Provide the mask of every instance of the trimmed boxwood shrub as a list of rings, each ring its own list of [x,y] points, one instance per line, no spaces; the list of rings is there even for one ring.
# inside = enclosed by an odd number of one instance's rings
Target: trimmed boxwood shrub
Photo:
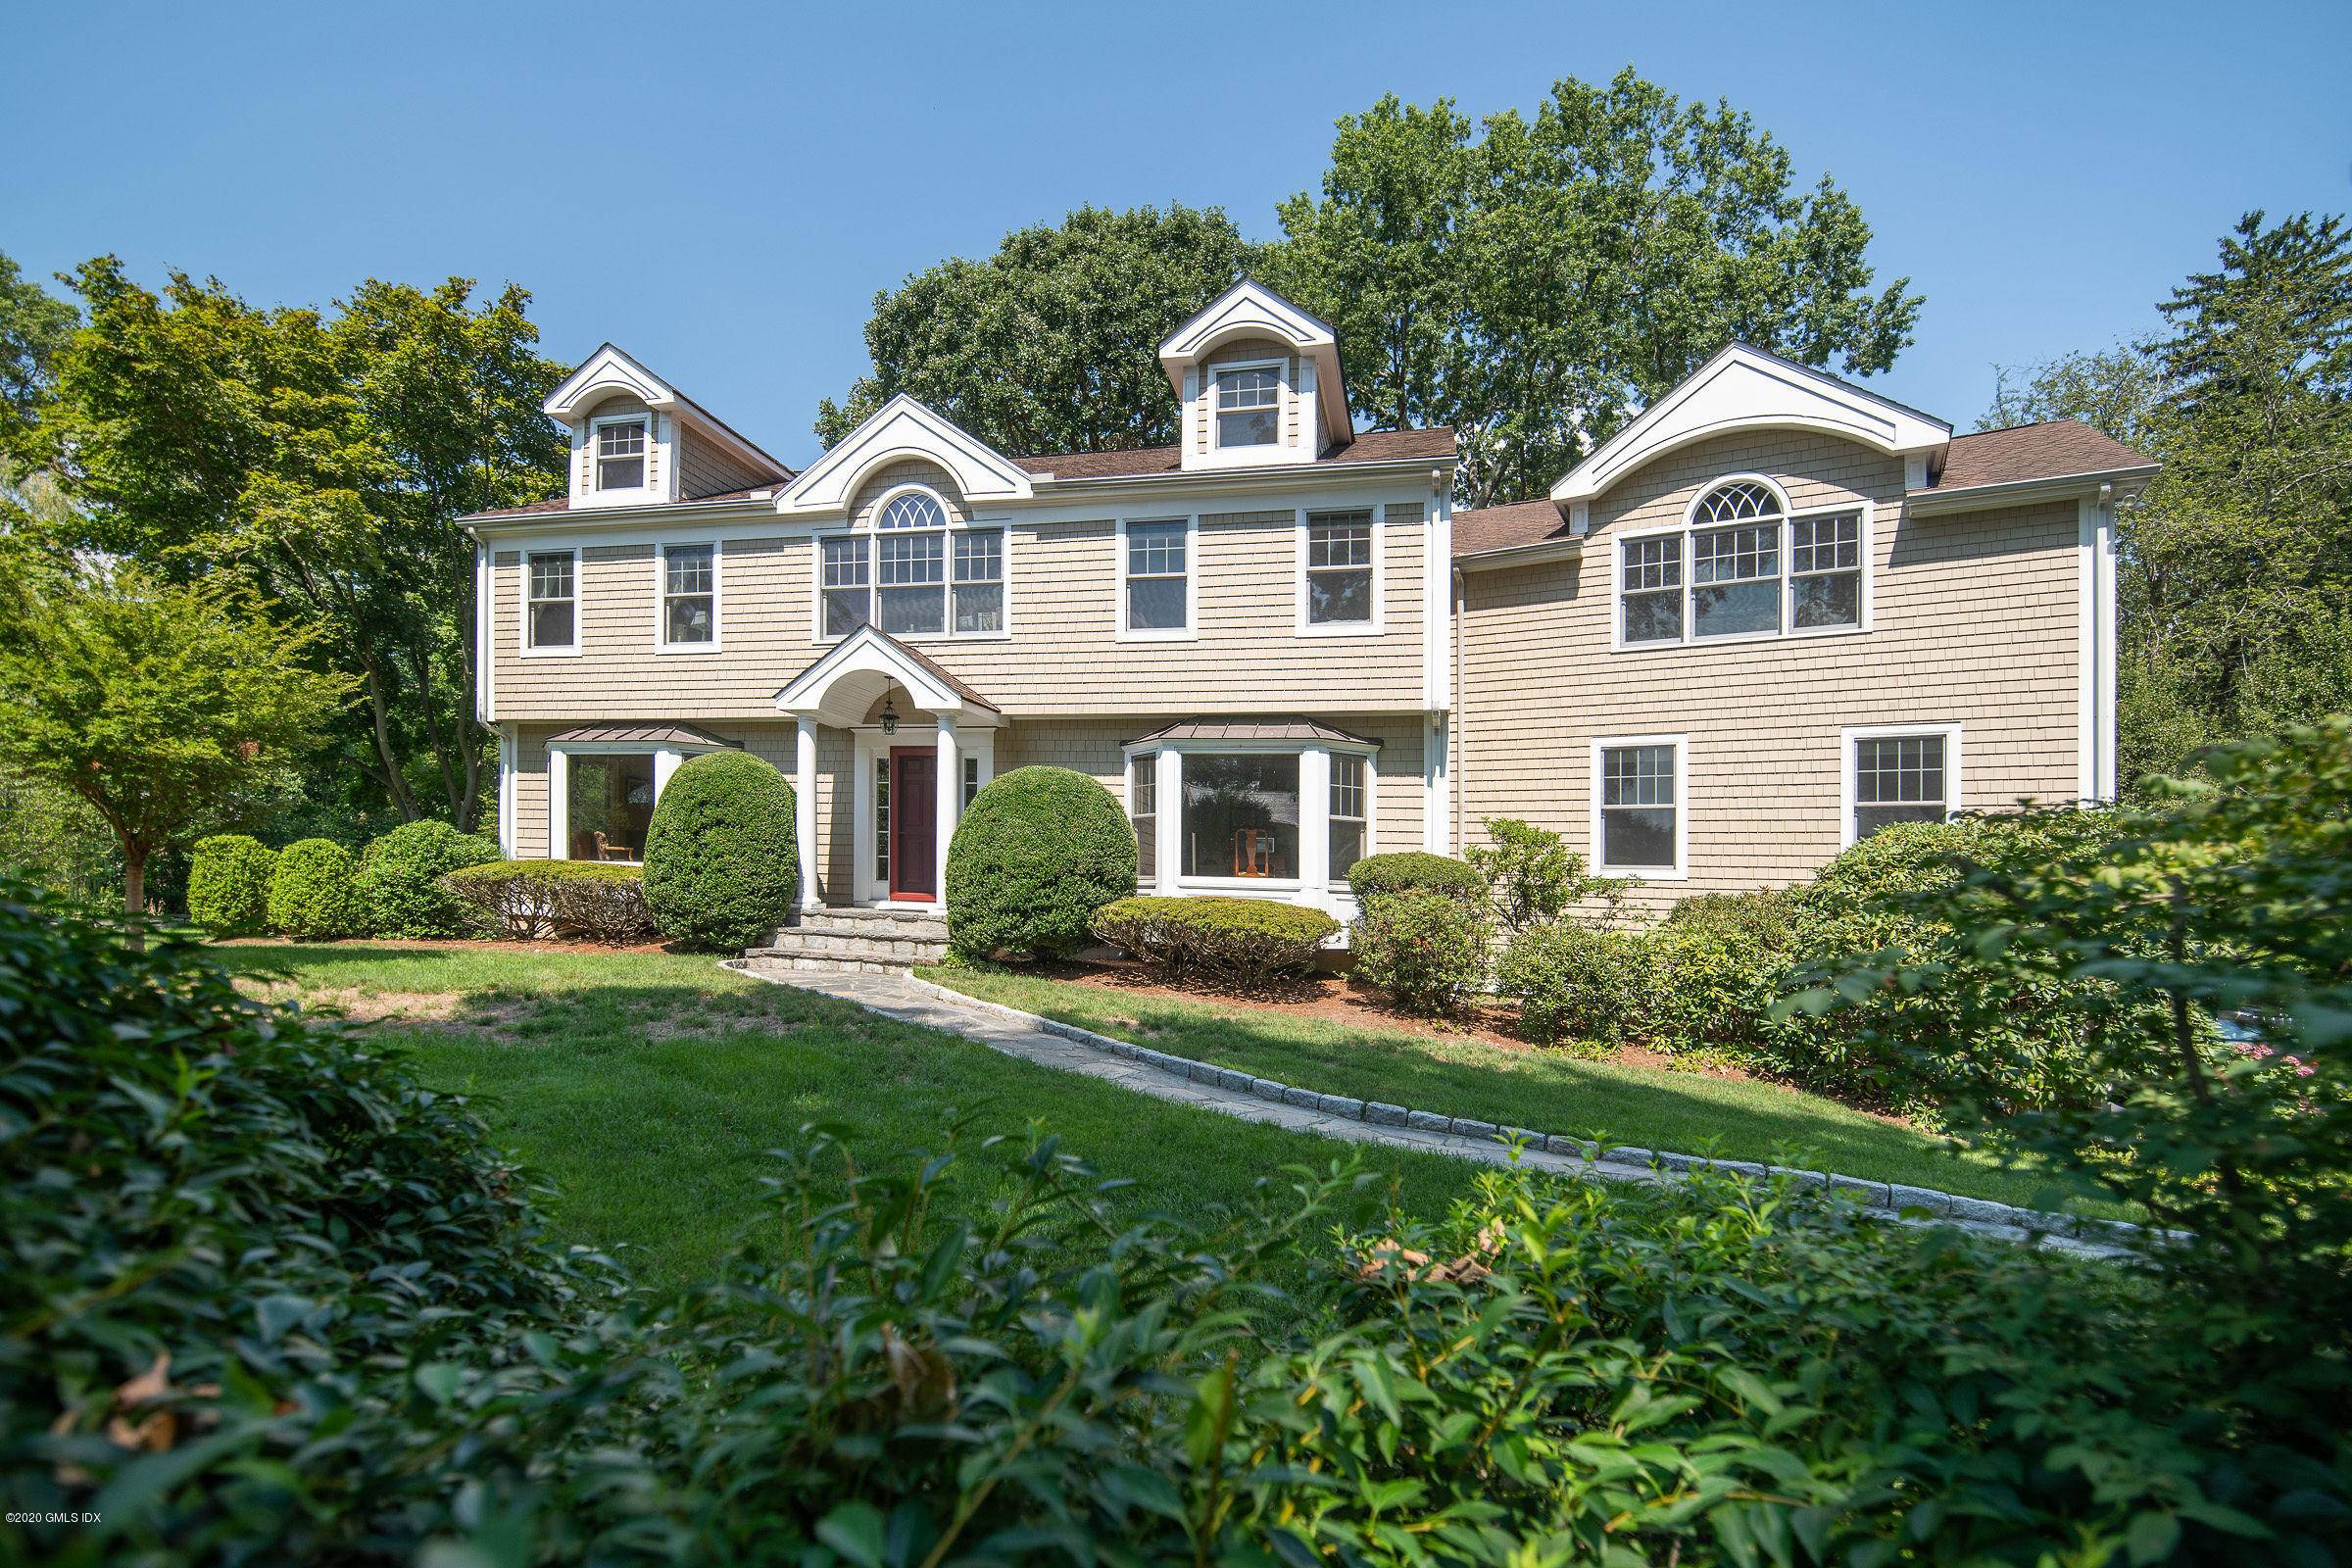
[[[499,858],[497,845],[484,836],[463,833],[450,824],[435,819],[404,823],[374,840],[365,850],[355,887],[369,932],[380,937],[446,938],[469,935],[477,928],[470,906],[443,885],[442,878],[451,872]]]
[[[453,872],[443,879],[447,891],[504,935],[519,939],[567,936],[618,945],[650,940],[658,929],[645,896],[641,867],[594,861],[527,859],[493,861]]]
[[[1406,1011],[1435,1016],[1457,1011],[1470,1004],[1483,990],[1494,934],[1492,916],[1483,898],[1468,902],[1433,887],[1381,895],[1369,900],[1354,926],[1349,942],[1355,957],[1354,974],[1386,991],[1394,1004]]]
[[[1437,892],[1465,903],[1482,902],[1487,896],[1487,880],[1478,869],[1462,859],[1418,851],[1374,855],[1355,861],[1348,871],[1348,883],[1360,906],[1368,906],[1376,897],[1416,891]]]
[[[267,929],[269,890],[277,855],[259,841],[247,835],[223,834],[201,838],[193,848],[187,893],[187,910],[192,921],[213,936],[247,934]]]
[[[950,841],[945,891],[951,943],[961,956],[981,957],[1051,958],[1073,953],[1090,942],[1090,921],[1098,909],[1135,892],[1138,853],[1134,833],[1118,804],[1100,782],[1065,767],[1026,766],[1002,775],[980,789]]]
[[[355,887],[359,862],[346,849],[330,840],[314,838],[297,841],[279,853],[271,873],[268,901],[268,923],[275,932],[307,939],[333,939],[365,933],[365,912]]]
[[[775,766],[742,752],[729,750],[693,757],[680,765],[664,788],[648,826],[643,872],[644,896],[662,936],[693,948],[740,950],[757,944],[785,922],[795,906],[801,877],[796,837],[796,798],[793,786]]]
[[[1121,899],[1097,910],[1090,925],[1096,938],[1121,949],[1170,980],[1200,978],[1250,990],[1311,970],[1324,942],[1341,928],[1338,922],[1322,910],[1263,900],[1236,898],[1180,898],[1148,896]]]

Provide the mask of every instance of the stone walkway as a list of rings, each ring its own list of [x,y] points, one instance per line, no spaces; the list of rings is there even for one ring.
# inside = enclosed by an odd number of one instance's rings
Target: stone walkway
[[[1392,1147],[1494,1164],[1509,1163],[1514,1153],[1496,1132],[1471,1133],[1434,1126],[1446,1118],[1411,1113],[1421,1124],[1366,1120],[1364,1102],[1273,1084],[1251,1091],[1247,1075],[1201,1063],[1182,1063],[1152,1052],[1149,1061],[1116,1053],[1143,1049],[958,994],[903,973],[798,972],[788,978],[754,973],[750,977],[829,996],[891,1018],[966,1037],[1006,1055],[1107,1082],[1137,1093],[1252,1121],[1345,1141]],[[1878,1209],[1893,1222],[1950,1224],[1966,1231],[2097,1256],[2123,1255],[2122,1248],[2061,1232],[2106,1222],[2082,1222],[1987,1203],[1983,1206],[2028,1221],[2020,1225],[1948,1212],[1924,1221]],[[1520,1164],[1560,1174],[1649,1184],[1679,1179],[1679,1170],[1612,1162],[1552,1151],[1539,1135],[1516,1152]],[[1886,1186],[1805,1171],[1802,1176],[1860,1194]]]

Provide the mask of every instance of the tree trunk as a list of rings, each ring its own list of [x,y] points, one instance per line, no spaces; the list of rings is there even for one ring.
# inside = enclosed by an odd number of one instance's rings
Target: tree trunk
[[[124,856],[123,903],[128,946],[134,951],[144,951],[145,891],[144,886],[147,852],[145,847],[124,839],[121,845]]]
[[[389,733],[388,710],[375,660],[369,656],[365,662],[365,683],[370,707],[373,739],[383,768],[387,791],[395,808],[401,811],[404,821],[416,821],[420,815],[403,778]]]

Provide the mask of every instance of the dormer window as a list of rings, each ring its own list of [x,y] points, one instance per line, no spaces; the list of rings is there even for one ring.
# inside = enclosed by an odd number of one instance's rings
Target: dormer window
[[[642,489],[645,485],[647,425],[643,418],[600,422],[596,431],[596,476],[598,491]]]
[[[1221,370],[1215,377],[1218,446],[1228,448],[1273,445],[1279,442],[1279,403],[1280,379],[1278,371],[1270,367]]]

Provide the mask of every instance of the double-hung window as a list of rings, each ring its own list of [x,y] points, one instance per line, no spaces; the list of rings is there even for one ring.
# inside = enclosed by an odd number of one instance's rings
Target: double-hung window
[[[1597,868],[1606,872],[1627,872],[1660,876],[1682,875],[1681,742],[1669,737],[1597,742],[1594,747],[1594,837]]]
[[[710,544],[668,545],[662,548],[662,591],[661,623],[662,646],[671,648],[715,646],[717,639],[716,545]]]
[[[1306,525],[1304,575],[1305,621],[1309,626],[1370,625],[1374,617],[1374,557],[1372,513],[1358,512],[1309,515]]]
[[[577,608],[574,555],[568,551],[528,554],[525,559],[526,586],[525,632],[527,647],[535,651],[571,651],[577,648]]]
[[[1334,751],[1330,756],[1329,847],[1329,875],[1334,884],[1344,881],[1350,867],[1364,856],[1368,830],[1368,760],[1363,756]]]
[[[1222,370],[1215,377],[1217,443],[1220,448],[1262,446],[1279,443],[1280,371],[1266,367]]]
[[[1157,753],[1143,753],[1130,758],[1128,764],[1128,804],[1130,820],[1137,839],[1139,883],[1149,883],[1156,879],[1157,818]]]
[[[951,528],[943,504],[925,491],[906,491],[887,501],[875,517],[873,530],[822,540],[819,566],[822,636],[840,638],[869,622],[896,636],[993,635],[1004,630],[1004,536],[1002,528]]]
[[[645,486],[647,425],[643,418],[602,423],[596,426],[596,487],[599,491],[640,489]]]
[[[1758,479],[1735,479],[1716,486],[1693,503],[1686,528],[1672,533],[1623,539],[1618,546],[1620,643],[1637,646],[1859,628],[1863,621],[1865,531],[1863,513],[1852,510],[1792,515],[1777,491]]]
[[[1944,821],[1951,813],[1954,738],[1946,731],[1903,735],[1880,733],[1850,736],[1852,775],[1850,836],[1856,842],[1892,823]]]
[[[1189,629],[1190,594],[1187,521],[1129,522],[1124,528],[1124,630],[1130,632],[1179,632]]]

